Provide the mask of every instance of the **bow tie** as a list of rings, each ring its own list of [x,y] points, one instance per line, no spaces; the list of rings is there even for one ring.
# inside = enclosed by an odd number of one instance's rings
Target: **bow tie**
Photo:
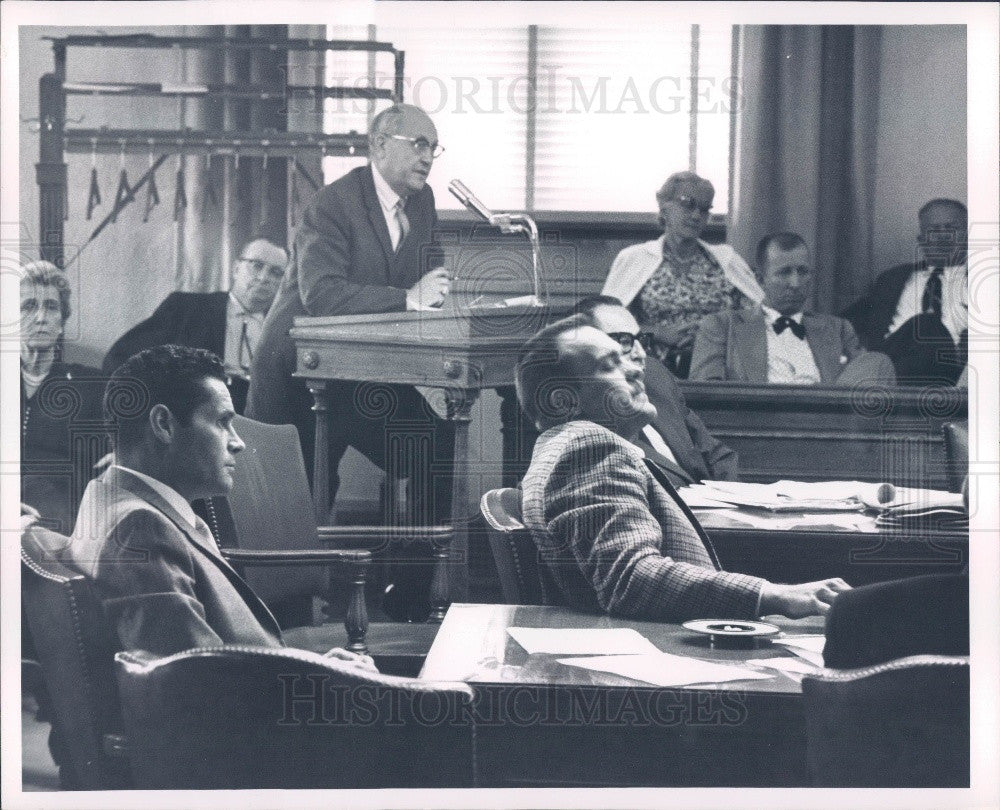
[[[788,327],[796,337],[801,340],[805,338],[806,332],[805,326],[789,317],[785,316],[781,316],[774,321],[773,326],[775,333],[780,335]]]

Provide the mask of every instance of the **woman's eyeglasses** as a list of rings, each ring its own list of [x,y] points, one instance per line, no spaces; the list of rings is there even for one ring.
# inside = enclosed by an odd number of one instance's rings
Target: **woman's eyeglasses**
[[[652,332],[645,331],[641,331],[634,334],[629,332],[608,332],[607,335],[618,343],[624,353],[631,353],[637,341],[647,354],[652,351],[654,337]]]
[[[672,200],[677,203],[686,211],[690,213],[698,210],[703,216],[708,216],[712,208],[712,204],[702,205],[693,197],[686,195],[681,195]]]

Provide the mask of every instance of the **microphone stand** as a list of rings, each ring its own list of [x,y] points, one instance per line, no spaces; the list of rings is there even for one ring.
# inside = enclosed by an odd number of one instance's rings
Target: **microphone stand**
[[[537,226],[533,219],[525,213],[495,213],[490,223],[499,228],[503,234],[523,233],[528,237],[532,250],[533,272],[532,276],[533,286],[532,300],[527,304],[531,306],[544,306],[541,295],[540,264],[540,244]]]

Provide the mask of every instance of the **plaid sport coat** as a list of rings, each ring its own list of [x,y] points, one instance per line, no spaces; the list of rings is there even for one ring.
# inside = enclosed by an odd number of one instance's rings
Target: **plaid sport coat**
[[[609,430],[590,421],[574,421],[548,429],[538,438],[530,465],[522,483],[522,517],[539,549],[541,562],[551,574],[564,603],[575,608],[631,618],[677,622],[695,618],[749,618],[755,616],[764,579],[717,570],[696,529],[671,495],[659,484],[644,462],[642,450]]]

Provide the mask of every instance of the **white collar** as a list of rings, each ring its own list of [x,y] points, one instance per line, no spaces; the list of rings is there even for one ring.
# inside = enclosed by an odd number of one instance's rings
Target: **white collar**
[[[123,470],[136,477],[145,483],[159,495],[185,519],[192,527],[197,528],[197,521],[196,516],[190,504],[174,489],[160,481],[140,472],[117,463],[112,466]]]
[[[781,313],[761,303],[761,308],[765,316],[766,321],[768,325],[773,325],[775,321],[782,317]],[[803,312],[799,311],[791,316],[787,316],[792,320],[801,324],[803,317]]]
[[[392,189],[373,162],[371,165],[374,183],[377,196],[382,207],[387,213],[391,213],[402,198]]]
[[[227,318],[236,318],[240,317],[245,318],[254,319],[262,321],[264,317],[264,313],[258,313],[250,312],[234,294],[230,291],[228,297]]]

